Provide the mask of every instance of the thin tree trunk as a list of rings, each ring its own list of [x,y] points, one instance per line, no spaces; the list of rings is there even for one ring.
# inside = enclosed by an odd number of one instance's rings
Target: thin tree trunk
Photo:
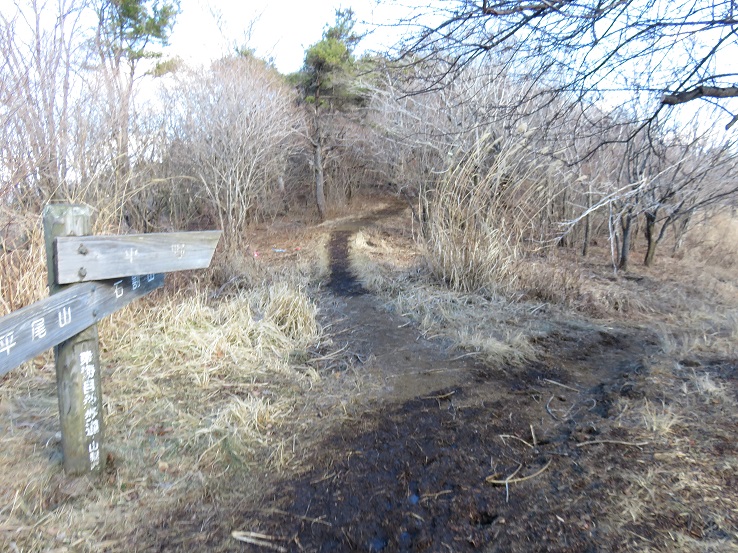
[[[633,218],[632,214],[628,212],[621,217],[622,237],[622,242],[620,259],[619,264],[619,269],[623,271],[627,271],[628,267],[631,239],[632,224]]]
[[[612,204],[609,204],[608,225],[611,255],[611,262],[615,273],[617,273],[618,265],[616,261],[616,256],[619,251],[619,244]]]
[[[322,140],[318,114],[316,109],[315,118],[315,124],[316,134],[314,144],[314,160],[315,182],[315,187],[316,201],[321,220],[325,220],[327,211],[325,195],[324,173],[322,155]]]
[[[584,239],[582,249],[582,256],[585,257],[588,255],[588,249],[590,240],[591,230],[591,218],[589,212],[592,206],[592,185],[590,180],[589,182],[589,186],[586,203],[588,213],[585,217]]]
[[[645,215],[646,222],[645,229],[645,235],[647,242],[647,252],[644,261],[644,265],[648,267],[652,266],[656,252],[657,240],[655,235],[656,215],[655,213],[646,212]]]
[[[562,195],[561,218],[562,223],[569,219],[568,212],[568,187],[565,187]],[[564,234],[559,241],[558,246],[561,247],[569,247],[570,241],[568,234]]]
[[[687,214],[678,225],[675,225],[675,241],[672,253],[673,255],[676,254],[681,247],[685,236],[688,229],[691,218],[691,215]]]

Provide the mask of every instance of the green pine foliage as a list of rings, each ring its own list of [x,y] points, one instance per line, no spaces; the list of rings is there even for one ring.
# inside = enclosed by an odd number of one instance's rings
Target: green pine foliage
[[[353,52],[361,37],[352,31],[355,25],[354,12],[350,9],[340,10],[336,11],[336,22],[325,29],[321,40],[307,49],[302,70],[290,79],[302,92],[305,101],[319,108],[327,104],[334,108],[357,100],[352,84],[356,71],[356,61]]]

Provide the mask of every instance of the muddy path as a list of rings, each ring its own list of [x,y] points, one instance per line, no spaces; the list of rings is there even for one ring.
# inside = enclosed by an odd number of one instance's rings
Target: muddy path
[[[652,360],[660,348],[655,334],[636,325],[589,319],[572,314],[561,316],[540,315],[541,332],[535,337],[536,360],[519,366],[488,366],[451,349],[447,342],[426,339],[408,319],[385,308],[382,301],[363,288],[351,268],[352,234],[405,207],[397,204],[363,218],[345,220],[330,227],[331,276],[317,299],[325,323],[334,337],[333,348],[351,354],[354,369],[378,383],[354,411],[317,429],[303,455],[301,471],[261,484],[258,503],[252,493],[236,503],[220,504],[217,497],[205,497],[196,504],[183,504],[163,522],[137,532],[136,541],[158,551],[407,552],[555,552],[736,550],[726,529],[733,528],[733,515],[703,508],[702,495],[682,486],[655,508],[650,478],[674,479],[665,468],[652,472],[657,460],[672,459],[668,441],[645,441],[635,428],[643,421],[622,421],[627,405],[649,400],[669,414],[662,396],[652,388]],[[727,490],[738,486],[729,461],[738,457],[730,418],[719,415],[703,450],[724,459],[714,481]],[[673,547],[673,534],[726,546],[720,549]],[[223,484],[231,490],[249,486],[247,477],[236,475]],[[244,528],[251,543],[235,541],[232,530]],[[727,360],[725,382],[734,382],[738,372]],[[692,467],[703,458],[695,450]],[[685,434],[687,448],[695,445]]]
[[[417,329],[401,316],[389,312],[359,284],[350,268],[349,242],[353,232],[400,208],[396,206],[367,218],[346,222],[334,229],[330,238],[331,276],[323,306],[335,320],[335,332],[362,362],[361,369],[373,373],[383,384],[383,389],[366,412],[323,438],[310,457],[311,470],[297,479],[275,483],[268,504],[242,514],[248,522],[267,534],[285,537],[284,550],[332,552],[355,551],[614,551],[624,548],[631,536],[608,534],[603,512],[605,500],[624,483],[607,473],[614,464],[639,460],[646,454],[642,448],[617,446],[618,429],[613,429],[612,405],[621,396],[639,394],[645,358],[656,347],[652,336],[638,331],[586,324],[566,326],[539,341],[540,359],[521,368],[490,367],[449,352],[447,343],[422,339]],[[634,525],[634,532],[649,533]]]

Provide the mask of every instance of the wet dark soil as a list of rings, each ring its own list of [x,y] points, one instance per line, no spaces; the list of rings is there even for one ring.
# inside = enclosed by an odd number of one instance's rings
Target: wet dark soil
[[[295,550],[330,552],[349,551],[609,551],[615,544],[601,537],[598,517],[615,481],[607,479],[607,467],[648,455],[642,449],[593,444],[582,448],[580,444],[596,441],[608,425],[609,406],[618,395],[631,393],[631,373],[623,367],[612,367],[612,379],[578,393],[547,381],[552,379],[567,380],[562,372],[540,363],[516,374],[482,373],[478,367],[470,367],[464,384],[437,389],[398,403],[387,402],[325,439],[312,462],[317,468],[297,480],[280,483],[273,495],[283,499],[280,513],[260,522],[270,529],[294,537]]]
[[[331,275],[328,284],[329,289],[337,296],[354,296],[366,293],[366,291],[351,270],[349,260],[349,247],[350,239],[356,231],[350,230],[339,230],[332,233],[329,245],[329,249],[331,261]]]

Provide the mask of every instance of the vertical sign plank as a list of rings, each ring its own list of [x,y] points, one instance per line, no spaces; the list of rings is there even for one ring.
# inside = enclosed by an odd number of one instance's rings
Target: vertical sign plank
[[[103,466],[103,435],[102,398],[97,325],[93,325],[55,347],[56,374],[65,472],[70,475],[80,475],[100,472]],[[90,235],[91,221],[89,206],[58,204],[45,206],[43,220],[50,295],[63,289],[56,283],[53,242],[56,237]]]

